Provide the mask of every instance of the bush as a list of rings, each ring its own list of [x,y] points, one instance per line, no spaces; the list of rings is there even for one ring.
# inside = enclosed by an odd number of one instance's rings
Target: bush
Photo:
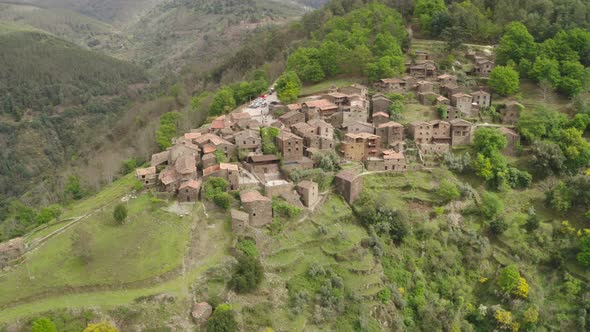
[[[123,204],[118,204],[115,208],[113,212],[113,216],[116,221],[120,224],[124,223],[124,222],[126,219],[128,214],[127,207]]]
[[[295,206],[288,203],[282,199],[277,197],[273,197],[272,202],[273,215],[279,217],[287,219],[293,218],[301,214],[301,209]]]
[[[58,205],[51,205],[41,209],[37,215],[36,214],[35,220],[37,224],[44,224],[49,222],[54,219],[58,218],[61,215],[62,211],[60,206]]]
[[[264,276],[264,270],[258,258],[244,255],[239,257],[237,266],[236,266],[232,277],[229,283],[230,288],[234,289],[237,293],[247,293],[256,290],[259,285],[262,281]]]
[[[254,240],[250,238],[240,238],[236,246],[237,249],[243,254],[247,256],[254,257],[259,257],[259,253],[256,244],[255,240]]]
[[[505,268],[501,272],[499,277],[497,283],[501,290],[506,293],[510,293],[519,286],[520,280],[521,277],[517,267],[514,265],[510,265]]]
[[[456,185],[453,183],[447,180],[443,180],[440,185],[436,192],[437,195],[442,198],[444,203],[447,203],[454,200],[458,199],[461,195]]]
[[[383,303],[387,303],[391,300],[392,296],[392,292],[390,288],[388,287],[386,287],[377,294],[377,296]]]
[[[210,177],[204,182],[202,191],[203,191],[205,199],[209,200],[209,201],[213,200],[216,195],[226,192],[229,185],[228,181],[222,178],[216,177]]]
[[[88,326],[83,332],[118,332],[118,330],[108,322],[100,322],[102,323],[90,324]]]
[[[230,194],[226,192],[216,194],[213,198],[213,202],[219,207],[224,209],[228,209],[231,205],[232,199],[233,199],[231,195]]]
[[[54,322],[49,319],[49,318],[42,317],[37,319],[33,322],[31,329],[31,332],[57,332],[57,328]]]
[[[507,229],[508,225],[504,219],[505,218],[499,218],[492,220],[489,225],[490,227],[490,231],[495,235],[500,235],[504,233]]]
[[[233,332],[238,330],[238,326],[235,317],[234,313],[230,305],[226,304],[221,304],[216,307],[213,313],[209,319],[207,323],[207,332]]]
[[[487,192],[482,195],[481,210],[482,214],[489,219],[495,219],[504,208],[504,204],[496,193]]]

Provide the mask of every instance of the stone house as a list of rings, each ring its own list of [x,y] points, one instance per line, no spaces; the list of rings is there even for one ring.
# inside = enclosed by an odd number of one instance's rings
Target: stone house
[[[525,109],[524,105],[523,105],[515,101],[510,101],[505,104],[505,107],[500,110],[501,119],[503,124],[510,125],[514,125],[518,122],[521,111]]]
[[[345,124],[346,133],[365,133],[374,134],[375,130],[375,129],[372,124],[365,122],[352,122]]]
[[[431,54],[425,51],[419,50],[415,50],[416,60],[422,61],[427,60],[433,60],[433,58]]]
[[[396,122],[391,121],[380,125],[376,128],[376,135],[380,136],[381,147],[386,148],[390,147],[390,146],[395,144],[404,140],[404,127],[400,124]]]
[[[250,114],[246,112],[233,112],[229,114],[230,120],[233,125],[238,127],[243,128],[247,127],[252,118]]]
[[[343,141],[340,146],[344,158],[357,161],[361,161],[369,157],[376,157],[379,151],[380,141],[380,137],[374,134],[362,133],[347,133]]]
[[[293,104],[289,104],[286,106],[289,112],[290,111],[302,111],[302,107],[301,104],[295,103]]]
[[[170,149],[168,154],[169,158],[168,163],[170,165],[175,163],[178,158],[185,156],[190,156],[197,161],[199,160],[200,156],[201,148],[194,144],[184,141],[182,143],[173,145]]]
[[[159,173],[158,178],[160,187],[160,191],[165,191],[171,193],[175,193],[178,188],[179,181],[175,169],[176,168],[172,166],[168,166]]]
[[[192,180],[185,181],[180,184],[178,191],[178,200],[181,202],[194,202],[198,201],[201,185],[201,180],[197,180],[191,179]]]
[[[150,188],[156,185],[157,179],[156,167],[154,166],[150,166],[152,167],[144,168],[140,168],[136,170],[136,177],[138,181],[142,182],[142,183],[146,188]]]
[[[212,153],[207,153],[209,154],[205,154],[201,159],[201,168],[204,169],[202,170],[207,169],[215,165],[217,165],[217,160],[216,156]]]
[[[366,110],[359,108],[353,107],[343,111],[338,114],[343,118],[335,123],[332,119],[330,122],[334,127],[341,127],[350,122],[358,121],[359,122],[366,122],[368,118],[368,113]],[[334,118],[337,114],[331,117]]]
[[[333,139],[334,135],[334,127],[330,124],[320,119],[313,119],[315,120],[310,120],[307,124],[314,128],[315,130],[315,134],[319,136],[324,138]]]
[[[314,169],[314,161],[306,157],[302,157],[301,159],[292,161],[284,161],[282,165],[281,164],[281,168],[284,172],[289,173],[295,171]]]
[[[236,146],[232,143],[216,135],[212,134],[206,134],[201,136],[196,139],[196,143],[201,147],[203,154],[215,152],[217,150],[223,152],[225,156],[229,159],[236,157]]]
[[[0,268],[7,266],[10,262],[22,256],[25,252],[25,243],[23,237],[19,237],[10,240],[6,242],[0,243]]]
[[[473,98],[472,102],[473,104],[477,104],[480,108],[490,107],[491,103],[491,97],[490,93],[487,92],[482,90],[478,90],[480,91],[472,92],[471,94]]]
[[[502,152],[507,155],[511,156],[515,156],[518,154],[520,145],[520,135],[515,131],[509,128],[503,127],[502,126],[499,130],[505,137],[507,141],[507,145],[506,147]]]
[[[346,111],[352,108],[359,108],[367,112],[369,112],[368,111],[370,107],[370,101],[357,95],[347,96],[348,100],[348,103],[339,109],[342,111]]]
[[[321,99],[327,100],[336,105],[341,109],[345,106],[350,106],[349,96],[343,93],[334,91],[327,94],[322,95]]]
[[[253,190],[249,190],[240,192],[240,200],[244,209],[249,215],[249,224],[254,227],[260,227],[268,224],[272,222],[273,213],[272,212],[272,204],[271,199],[261,194],[257,191]]]
[[[473,69],[473,74],[479,76],[484,77],[488,77],[495,66],[494,62],[486,58],[476,57],[475,63]]]
[[[306,121],[304,112],[299,111],[289,111],[278,118],[280,122],[282,122],[285,126],[289,127],[297,123],[302,123]]]
[[[420,93],[425,93],[434,92],[433,87],[433,83],[429,81],[426,81],[422,80],[417,82],[417,92]]]
[[[457,78],[455,75],[445,74],[447,73],[444,74],[437,77],[437,81],[439,82],[440,86],[443,86],[451,84],[453,85],[457,85]]]
[[[450,121],[452,128],[452,146],[461,145],[469,145],[472,143],[473,133],[475,127],[472,123],[462,119],[454,119]]]
[[[284,161],[293,161],[300,160],[303,156],[303,139],[295,134],[285,131],[281,131],[276,138],[277,148],[281,152]]]
[[[450,150],[450,145],[446,143],[422,143],[424,144],[419,144],[418,147],[420,151],[423,155],[439,155],[439,156],[449,152]]]
[[[365,86],[360,84],[355,84],[348,86],[337,89],[339,90],[337,91],[347,95],[357,95],[361,97],[362,98],[366,98],[368,94],[368,87]]]
[[[226,179],[229,183],[230,187],[229,189],[231,190],[235,190],[239,189],[239,181],[240,175],[239,166],[236,164],[224,163],[220,163],[219,166],[219,171],[224,174],[220,177],[222,177]]]
[[[339,106],[333,103],[328,100],[322,99],[318,100],[315,100],[302,103],[302,108],[305,113],[310,115],[306,116],[305,121],[309,121],[315,118],[317,118],[310,114],[316,113],[318,114],[320,118],[327,119],[339,110]]]
[[[454,107],[450,106],[448,106],[447,111],[447,119],[450,120],[461,118],[467,115],[461,113],[461,111]]]
[[[392,150],[387,150],[382,152],[382,157],[376,157],[368,158],[365,162],[365,166],[368,171],[389,171],[402,172],[408,170],[408,166],[405,157],[403,153]]]
[[[377,94],[372,97],[372,110],[373,114],[382,112],[387,113],[389,112],[389,107],[391,106],[392,102],[389,98],[386,97],[382,94]]]
[[[247,227],[248,222],[249,218],[249,214],[245,212],[239,210],[233,209],[231,209],[232,227],[232,231],[237,234],[241,234],[244,233]]]
[[[372,119],[374,128],[375,127],[377,127],[382,124],[385,123],[389,122],[390,117],[388,113],[384,112],[379,112],[377,113],[373,113]]]
[[[432,106],[432,105],[436,104],[438,96],[439,96],[437,93],[433,92],[419,92],[417,96],[417,98],[420,104],[428,106]]]
[[[353,204],[355,200],[359,197],[362,191],[363,187],[363,180],[361,176],[357,176],[353,171],[345,170],[338,173],[335,178],[335,186],[336,190],[349,204]]]
[[[406,90],[402,87],[403,83],[403,80],[398,78],[384,78],[386,79],[381,79],[375,82],[374,86],[378,91],[386,93],[396,93],[403,92]]]
[[[421,121],[416,121],[411,123],[409,130],[411,136],[414,141],[419,144],[438,143],[447,143],[447,144],[451,142],[451,126],[449,122],[438,120],[434,120],[429,122]]]
[[[408,71],[410,75],[418,79],[424,79],[429,78],[436,77],[437,73],[437,67],[434,61],[430,60],[418,60],[413,64],[408,67]]]
[[[167,165],[169,162],[169,158],[170,152],[168,149],[167,151],[163,151],[152,155],[150,165],[154,167],[156,167],[162,165]]]
[[[449,122],[441,120],[434,120],[430,122],[432,126],[432,143],[442,143],[451,144],[451,125]]]
[[[471,114],[472,106],[472,96],[468,94],[462,93],[458,93],[453,95],[452,94],[451,103],[452,101],[452,106],[456,107],[461,113],[466,114]]]
[[[436,98],[436,105],[445,105],[450,106],[450,100],[447,98],[441,95]]]
[[[234,140],[238,151],[244,151],[248,153],[261,154],[261,139],[259,131],[247,129],[237,133],[234,136]]]
[[[178,158],[174,166],[177,176],[178,180],[182,181],[186,181],[197,178],[197,172],[195,159],[191,156],[183,156]]]
[[[440,94],[452,100],[452,96],[456,94],[461,93],[461,89],[457,84],[451,83],[447,83],[449,84],[441,85],[440,88]]]
[[[291,129],[293,133],[301,137],[306,137],[311,135],[315,135],[316,129],[309,124],[307,123],[298,123],[296,124],[291,126]]]
[[[244,165],[248,171],[262,177],[266,174],[275,174],[280,172],[279,168],[280,160],[278,156],[274,155],[253,155],[247,157],[245,165]]]
[[[298,183],[296,189],[301,198],[302,203],[306,207],[311,207],[318,201],[319,197],[319,187],[317,183],[310,181],[305,180]]]

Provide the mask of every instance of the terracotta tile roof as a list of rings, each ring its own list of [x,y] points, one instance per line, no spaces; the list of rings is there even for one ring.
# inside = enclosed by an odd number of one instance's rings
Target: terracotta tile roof
[[[177,181],[176,172],[174,168],[169,166],[162,170],[159,175],[159,179],[164,185],[168,185],[176,181]]]
[[[150,166],[152,167],[144,168],[139,168],[136,170],[136,174],[137,176],[154,175],[156,172],[156,167],[154,166]]]
[[[195,189],[199,189],[201,186],[201,182],[200,180],[196,180],[192,179],[182,183],[179,188],[179,189],[190,188]]]
[[[401,160],[405,159],[405,157],[403,153],[397,152],[394,150],[386,150],[384,151],[383,152],[383,159],[388,160],[393,160],[391,159],[397,160]]]
[[[392,121],[389,122],[385,123],[384,123],[378,126],[378,128],[393,127],[403,127],[402,125],[396,122]]]
[[[258,201],[270,201],[270,198],[264,196],[257,191],[253,190],[247,190],[249,191],[244,191],[240,192],[240,201],[244,203],[246,203]]]
[[[200,137],[196,138],[196,142],[200,145],[209,142],[216,146],[222,144],[226,144],[231,145],[233,144],[224,139],[214,134],[207,133],[209,134],[201,135]]]
[[[210,159],[214,159],[216,158],[214,154],[212,153],[208,153],[204,155],[203,156],[201,159],[202,161],[206,161]]]
[[[390,101],[390,99],[385,96],[381,94],[377,94],[372,97],[372,100],[385,100]]]
[[[438,97],[437,96],[437,101],[448,101],[449,99],[441,95]]]
[[[246,129],[235,134],[234,136],[236,139],[253,138],[260,138],[260,134],[259,131],[254,130],[250,129]]]
[[[203,134],[201,133],[196,132],[192,132],[190,133],[186,133],[184,134],[184,138],[187,140],[191,140],[195,139]]]
[[[194,157],[190,156],[181,156],[176,160],[175,167],[177,173],[182,174],[188,174],[192,173],[196,171],[196,162]]]
[[[211,126],[212,129],[221,129],[225,128],[226,121],[225,116],[220,116],[212,121]]]
[[[170,152],[168,151],[165,151],[151,155],[151,166],[157,166],[162,164],[168,161],[169,156]]]
[[[293,139],[302,140],[302,138],[290,132],[286,131],[281,131],[277,137],[277,139],[284,141],[285,140]]]
[[[453,125],[466,125],[473,126],[473,123],[470,122],[463,119],[454,119],[450,121],[449,122]]]
[[[454,77],[456,76],[452,75],[446,73],[444,74],[437,77],[439,79],[456,78]]]
[[[207,154],[212,153],[216,151],[216,147],[212,144],[206,143],[208,144],[203,145],[203,153]]]
[[[339,92],[332,92],[325,95],[335,98],[337,98],[338,99],[347,97],[349,95]]]
[[[301,109],[301,105],[296,103],[297,104],[291,104],[287,105],[287,109],[290,111],[294,111],[299,110]]]
[[[235,120],[242,119],[246,119],[251,118],[251,115],[249,113],[245,112],[234,112],[236,113],[231,113],[231,118]]]
[[[288,111],[288,112],[280,116],[279,119],[285,120],[286,119],[293,118],[291,117],[297,116],[302,113],[296,110],[291,110],[293,111]]]
[[[322,99],[319,100],[317,100],[306,102],[302,105],[306,105],[308,107],[313,108],[317,108],[321,110],[325,110],[336,109],[339,107],[328,100]]]
[[[237,171],[239,170],[239,166],[235,164],[225,163],[220,163],[219,165],[220,169],[224,170],[228,170]]]
[[[385,117],[389,118],[389,115],[387,113],[383,112],[378,112],[374,114],[373,113],[373,117],[379,116],[381,117]]]

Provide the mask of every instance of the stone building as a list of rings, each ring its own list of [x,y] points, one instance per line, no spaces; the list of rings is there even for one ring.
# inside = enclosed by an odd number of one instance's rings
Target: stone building
[[[452,106],[456,107],[461,113],[466,114],[471,114],[472,106],[472,96],[468,94],[462,93],[458,93],[453,95],[452,94],[451,103],[452,101]]]
[[[360,84],[355,84],[348,86],[337,89],[339,90],[337,91],[347,95],[357,95],[361,97],[362,98],[366,98],[368,94],[368,87],[365,86]]]
[[[507,155],[512,156],[516,156],[518,153],[520,145],[520,135],[515,131],[509,128],[503,127],[502,126],[499,130],[505,137],[507,141],[507,145],[506,147],[502,152]]]
[[[456,85],[457,83],[457,78],[455,75],[445,74],[444,74],[437,77],[437,81],[439,82],[440,86],[443,86],[451,84]]]
[[[0,269],[8,265],[8,263],[22,256],[25,252],[25,245],[23,237],[19,237],[10,240],[6,242],[0,243]]]
[[[285,131],[281,131],[277,138],[276,138],[278,150],[281,152],[284,161],[294,161],[302,159],[303,155],[303,139],[295,134]]]
[[[318,100],[315,100],[302,103],[302,108],[304,112],[310,114],[317,113],[321,119],[326,119],[331,116],[336,113],[339,109],[338,105],[333,103],[328,100],[322,99]],[[306,116],[306,121],[309,121],[316,117],[310,116]]]
[[[387,148],[395,144],[404,140],[404,127],[400,124],[396,122],[391,121],[380,125],[376,128],[376,135],[380,136],[381,147]]]
[[[389,171],[402,172],[408,170],[408,166],[405,157],[403,153],[392,150],[384,150],[381,157],[375,157],[367,158],[365,162],[365,166],[368,171]]]
[[[345,129],[347,133],[367,133],[372,134],[376,131],[372,124],[365,122],[352,122],[345,124],[344,130]]]
[[[480,91],[472,92],[471,94],[473,98],[472,102],[473,104],[477,104],[480,108],[483,108],[491,106],[491,97],[490,93],[487,92],[482,90],[478,90]]]
[[[157,176],[156,169],[155,165],[147,168],[140,168],[136,170],[136,177],[138,181],[142,182],[142,183],[146,188],[150,188],[155,186],[157,181]]]
[[[380,137],[374,134],[362,133],[347,133],[343,141],[340,146],[342,155],[347,159],[358,161],[364,160],[365,158],[377,156],[380,144]]]
[[[280,160],[278,156],[274,155],[255,155],[247,157],[245,165],[246,169],[260,177],[264,177],[265,174],[272,174],[279,173],[279,166]]]
[[[185,181],[180,184],[178,191],[178,200],[181,202],[194,202],[198,201],[201,185],[201,180],[197,180],[191,179],[192,180]]]
[[[476,57],[474,66],[473,70],[473,74],[479,76],[484,77],[488,77],[495,66],[495,63],[489,59],[480,57]]]
[[[423,93],[434,92],[433,86],[434,88],[433,82],[427,81],[422,80],[417,82],[417,92],[419,93]]]
[[[335,186],[336,190],[349,204],[353,204],[355,200],[359,197],[362,191],[363,187],[363,180],[361,176],[357,176],[353,171],[345,170],[338,173],[335,178]]]
[[[315,128],[310,125],[307,123],[298,123],[296,124],[291,126],[291,131],[295,134],[301,137],[306,137],[311,135],[315,135]]]
[[[472,142],[474,127],[472,123],[462,119],[454,119],[450,121],[452,128],[451,132],[452,134],[452,146],[461,145],[470,145]]]
[[[389,114],[385,112],[380,112],[376,113],[373,113],[372,120],[374,128],[375,127],[377,127],[382,124],[390,121],[389,118],[390,120]]]
[[[319,197],[319,187],[317,183],[310,181],[305,180],[298,183],[296,189],[301,198],[302,203],[306,207],[311,207],[318,201]]]
[[[315,129],[315,134],[323,138],[332,139],[333,139],[334,135],[334,127],[330,124],[320,119],[316,119],[309,121],[306,123]]]
[[[440,86],[440,94],[448,98],[449,99],[451,99],[453,95],[460,93],[461,93],[461,88],[456,84],[452,83],[448,83]]]
[[[372,97],[372,110],[373,114],[375,114],[381,112],[388,113],[389,111],[389,107],[391,106],[392,102],[389,98],[386,97],[382,94],[377,94]]]
[[[421,121],[416,121],[411,123],[409,132],[412,138],[415,142],[419,144],[432,143],[446,143],[450,144],[451,140],[451,126],[449,122],[438,120],[434,120],[429,122]]]
[[[242,152],[257,154],[261,154],[261,139],[259,131],[252,130],[248,129],[249,130],[244,130],[235,134],[234,139],[238,151]]]
[[[510,101],[505,104],[505,107],[500,110],[501,119],[503,124],[508,125],[514,125],[518,122],[521,111],[525,109],[524,105],[521,104],[515,101]]]
[[[253,190],[249,190],[240,192],[240,200],[244,209],[249,215],[249,224],[254,227],[260,227],[268,224],[272,222],[272,204],[271,199],[261,194],[257,191]]]
[[[234,209],[231,209],[232,227],[232,231],[237,234],[241,234],[244,233],[247,227],[249,218],[249,214],[245,212]]]
[[[297,123],[301,123],[305,122],[305,115],[303,112],[299,111],[290,111],[278,117],[278,120],[284,124],[285,126],[289,127]]]

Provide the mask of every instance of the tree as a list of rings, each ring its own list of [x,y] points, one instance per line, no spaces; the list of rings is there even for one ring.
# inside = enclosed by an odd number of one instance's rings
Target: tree
[[[85,193],[85,192],[82,187],[79,176],[74,175],[70,175],[72,176],[69,176],[67,181],[65,185],[65,189],[64,192],[69,199],[79,200],[80,199],[84,197]]]
[[[54,322],[48,318],[44,317],[42,317],[37,319],[32,323],[31,332],[57,332],[57,328]]]
[[[44,224],[49,222],[54,219],[58,218],[61,215],[62,211],[60,206],[56,204],[45,207],[43,208],[42,208],[37,215],[36,214],[35,221],[39,224]]]
[[[432,19],[435,14],[442,12],[446,12],[447,8],[443,0],[417,0],[414,9],[414,17],[418,18],[420,25],[421,29],[425,32],[430,32],[432,27]]]
[[[87,327],[83,332],[118,332],[117,328],[108,322],[100,322],[102,323],[90,324]]]
[[[302,81],[309,82],[318,82],[324,79],[325,74],[321,65],[320,60],[321,52],[315,48],[299,48],[289,56],[287,63],[287,69],[295,72]]]
[[[497,283],[503,292],[507,293],[511,292],[519,286],[521,277],[517,267],[514,265],[509,265],[501,271],[500,275],[498,279]]]
[[[461,195],[456,185],[450,181],[445,179],[441,183],[439,187],[436,192],[438,196],[442,198],[445,203],[452,201],[459,198]]]
[[[91,261],[92,257],[92,237],[90,233],[84,229],[78,227],[71,236],[72,250],[77,257],[78,257],[82,264],[86,265]]]
[[[502,65],[506,65],[511,60],[518,64],[519,64],[522,59],[526,59],[532,61],[537,51],[537,47],[534,38],[523,24],[519,22],[512,22],[507,26],[506,31],[502,38],[496,51],[497,62]]]
[[[588,233],[583,236],[580,240],[580,253],[578,253],[576,257],[579,263],[586,267],[590,266],[590,233]]]
[[[530,161],[531,166],[537,175],[543,176],[560,175],[564,169],[566,159],[559,145],[550,141],[536,141],[532,146],[532,157]]]
[[[126,219],[128,214],[127,207],[123,204],[117,204],[113,212],[113,216],[116,221],[120,224],[123,224]]]
[[[543,57],[537,57],[533,65],[533,66],[529,72],[529,76],[534,79],[538,82],[546,81],[550,82],[552,87],[558,87],[559,83],[561,77],[559,63],[556,59],[551,59]]]
[[[296,72],[292,71],[285,71],[279,78],[276,83],[276,87],[277,95],[280,100],[285,103],[291,103],[296,101],[300,93],[302,85],[300,80]]]
[[[231,307],[229,304],[219,304],[215,309],[213,313],[207,322],[207,332],[233,332],[238,330],[238,325],[235,319],[235,316]]]
[[[481,210],[482,214],[486,217],[490,219],[495,219],[504,208],[504,204],[497,194],[491,192],[487,192],[482,195]]]
[[[210,115],[220,115],[231,112],[236,106],[236,101],[234,98],[234,94],[233,90],[229,87],[223,87],[218,90],[213,99],[210,106]]]
[[[564,213],[570,209],[572,205],[572,192],[570,188],[564,183],[560,181],[547,195],[547,199],[551,206],[558,211]]]
[[[177,126],[179,121],[182,117],[182,114],[178,112],[168,112],[163,114],[160,118],[160,125],[155,134],[157,143],[162,151],[172,146],[172,140],[177,134]]]
[[[476,130],[474,140],[474,146],[477,151],[485,156],[489,156],[496,152],[503,150],[507,145],[507,141],[505,137],[498,129],[494,128],[481,127]]]
[[[213,198],[213,202],[219,207],[223,209],[228,209],[231,205],[232,200],[232,196],[228,193],[227,192],[223,192],[221,193],[217,193]]]
[[[221,193],[226,192],[229,186],[229,182],[223,178],[217,177],[209,177],[203,184],[202,192],[207,200],[213,200],[214,196]]]
[[[519,73],[511,67],[503,66],[497,66],[491,71],[489,79],[489,85],[494,91],[503,96],[507,96],[515,94],[520,88],[520,82]]]
[[[244,255],[238,257],[238,263],[235,268],[231,279],[228,285],[238,293],[248,293],[255,290],[263,280],[264,276],[264,270],[258,258]]]

